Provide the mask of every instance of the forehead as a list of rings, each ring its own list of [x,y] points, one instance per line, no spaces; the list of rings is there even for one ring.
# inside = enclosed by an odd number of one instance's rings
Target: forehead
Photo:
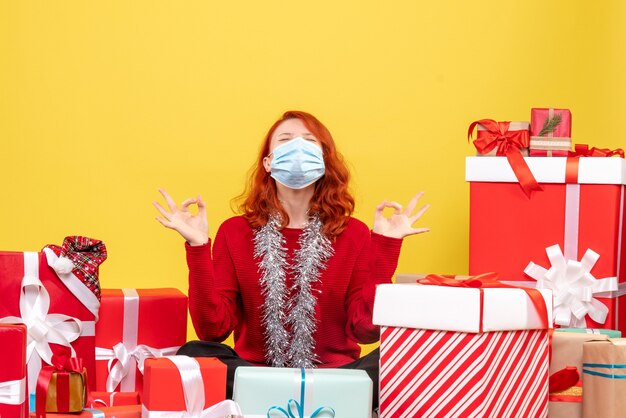
[[[275,130],[272,137],[275,137],[283,133],[300,134],[304,133],[309,131],[304,124],[301,119],[292,118],[294,119],[288,119],[280,123]]]

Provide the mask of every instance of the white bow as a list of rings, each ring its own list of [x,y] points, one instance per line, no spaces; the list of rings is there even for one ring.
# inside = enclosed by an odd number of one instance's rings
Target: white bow
[[[108,360],[108,370],[109,374],[106,383],[106,392],[114,392],[118,385],[122,383],[122,391],[132,391],[135,387],[135,367],[143,374],[144,367],[144,363],[147,358],[156,358],[175,354],[180,347],[179,346],[157,349],[143,344],[137,345],[133,348],[125,346],[121,341],[114,346],[112,350],[100,347],[96,347],[96,360]]]
[[[22,281],[19,305],[21,317],[9,316],[0,319],[4,323],[18,323],[25,324],[28,330],[27,355],[29,392],[34,392],[39,372],[41,368],[41,361],[51,364],[52,354],[50,343],[62,345],[70,348],[72,356],[77,356],[71,344],[81,335],[82,325],[81,320],[62,314],[49,314],[50,297],[48,292],[39,279],[39,253],[24,252],[24,271],[25,275]]]
[[[592,320],[598,323],[605,323],[609,308],[592,296],[596,293],[618,291],[617,277],[610,277],[597,280],[590,272],[599,258],[599,254],[590,249],[586,251],[581,261],[566,259],[563,254],[559,245],[554,245],[545,249],[552,267],[548,270],[530,261],[524,272],[537,281],[537,288],[552,289],[554,297],[554,322],[559,325],[580,328],[586,328],[585,316],[589,315]]]
[[[26,378],[21,378],[23,379],[10,381],[0,382],[0,404],[19,405],[25,402],[25,392]]]
[[[182,383],[185,402],[186,411],[149,411],[144,405],[142,411],[142,418],[221,418],[230,415],[235,415],[239,416],[243,415],[238,404],[231,400],[225,400],[204,410],[205,399],[204,392],[204,384],[198,362],[193,358],[185,356],[169,356],[168,359],[173,362],[179,371]]]

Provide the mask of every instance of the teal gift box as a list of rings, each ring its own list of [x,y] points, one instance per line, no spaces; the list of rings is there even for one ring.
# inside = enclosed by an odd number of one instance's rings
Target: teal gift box
[[[599,334],[606,335],[610,338],[621,338],[622,334],[620,330],[602,329],[580,328],[557,328],[556,331],[563,332],[573,332],[578,333],[595,334]]]
[[[276,368],[268,367],[238,367],[235,372],[233,400],[238,403],[245,417],[281,418],[294,416],[298,418],[330,418],[335,417],[370,418],[372,411],[372,400],[373,382],[364,370]]]

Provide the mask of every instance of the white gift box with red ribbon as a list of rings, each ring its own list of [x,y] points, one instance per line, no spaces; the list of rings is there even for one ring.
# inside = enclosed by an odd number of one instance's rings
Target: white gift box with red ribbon
[[[373,317],[374,324],[381,325],[380,396],[380,417],[411,416],[506,416],[545,417],[547,413],[548,396],[549,330],[552,324],[552,294],[546,289],[536,291],[545,303],[544,319],[524,290],[515,288],[467,288],[412,284],[391,284],[377,286]]]

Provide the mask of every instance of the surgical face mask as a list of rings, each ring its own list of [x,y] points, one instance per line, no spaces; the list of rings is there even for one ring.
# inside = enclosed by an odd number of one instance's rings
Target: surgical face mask
[[[301,189],[312,184],[324,175],[325,171],[325,166],[321,148],[315,144],[301,137],[297,137],[275,148],[273,152],[273,157],[270,165],[271,169],[271,177],[288,188],[295,189]]]

